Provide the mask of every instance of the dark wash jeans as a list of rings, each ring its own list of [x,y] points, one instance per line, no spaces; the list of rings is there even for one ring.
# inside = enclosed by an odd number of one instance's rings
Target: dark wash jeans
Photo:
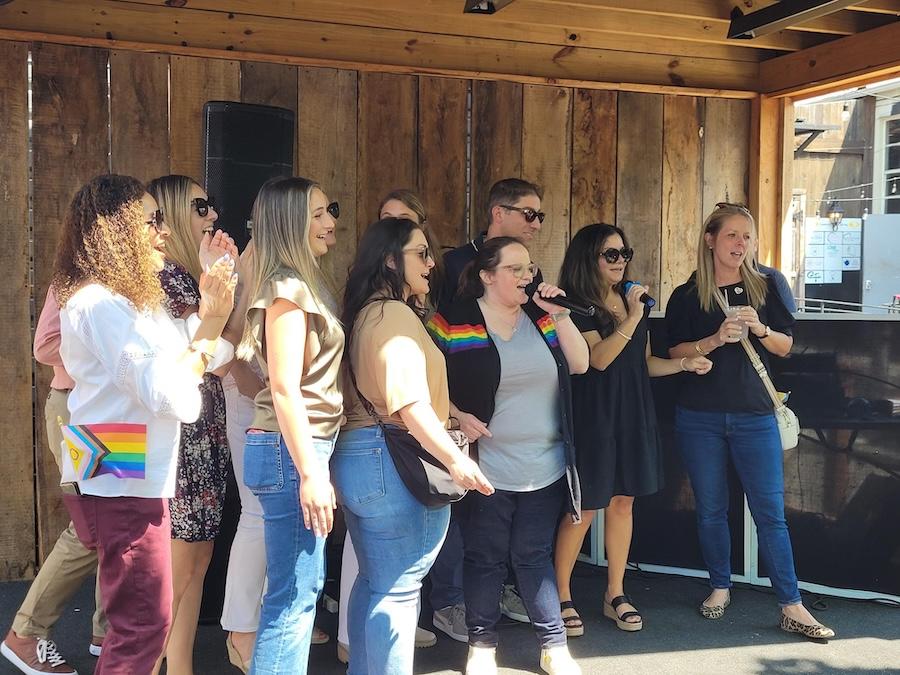
[[[675,422],[676,440],[695,494],[698,531],[703,557],[709,571],[711,588],[716,589],[730,588],[730,538],[727,518],[729,497],[728,493],[727,466],[729,458],[733,462],[745,493],[757,530],[760,554],[766,566],[779,604],[784,606],[801,602],[794,565],[791,543],[784,515],[783,451],[774,415],[696,411],[677,407]]]
[[[499,490],[489,497],[473,491],[465,498],[472,501],[466,521],[462,526],[465,548],[463,574],[469,645],[492,648],[498,644],[497,624],[501,616],[499,601],[503,583],[507,577],[507,561],[510,560],[518,583],[518,589],[539,640],[543,648],[567,644],[566,635],[560,612],[560,605],[552,556],[556,527],[563,511],[567,492],[567,483],[565,476],[549,486],[532,492],[515,492]]]

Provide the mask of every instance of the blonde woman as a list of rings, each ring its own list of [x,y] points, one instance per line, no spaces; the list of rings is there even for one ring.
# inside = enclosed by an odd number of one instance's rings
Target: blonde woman
[[[201,385],[202,409],[197,421],[182,427],[175,494],[169,505],[172,519],[173,617],[165,652],[168,674],[189,675],[193,672],[193,650],[206,572],[213,553],[214,540],[219,534],[225,499],[227,472],[230,456],[226,432],[225,399],[218,372],[205,374]],[[199,301],[198,281],[202,271],[196,248],[206,233],[211,235],[217,216],[213,203],[201,186],[187,176],[169,175],[155,179],[148,184],[148,190],[165,213],[170,232],[167,243],[165,265],[159,276],[166,297],[163,305],[173,319],[185,319],[198,311]],[[237,250],[230,238],[220,231],[213,238],[228,248],[231,256],[236,258]]]
[[[205,371],[231,358],[231,350],[217,351],[220,334],[231,311],[235,282],[233,261],[217,261],[200,277],[200,312],[189,322],[173,321],[163,309],[164,295],[158,276],[163,267],[169,233],[156,201],[134,177],[110,175],[92,179],[74,197],[63,225],[52,286],[60,304],[61,360],[75,384],[68,400],[73,445],[90,431],[92,451],[98,438],[112,444],[128,435],[129,453],[109,453],[89,472],[64,462],[63,480],[76,482],[81,496],[67,495],[65,501],[82,544],[98,551],[99,580],[109,628],[95,673],[149,673],[162,650],[172,613],[169,500],[173,496],[181,424],[196,421],[202,405],[198,387]],[[201,248],[211,254],[208,237]]]
[[[244,482],[260,501],[263,510],[268,582],[252,657],[251,671],[257,674],[305,675],[317,599],[324,581],[324,539],[331,530],[336,503],[328,465],[343,416],[343,402],[338,376],[345,338],[318,260],[333,244],[337,203],[330,203],[320,187],[308,179],[295,177],[270,179],[262,187],[253,206],[254,237],[253,270],[249,288],[249,307],[240,353],[243,358],[255,358],[264,376],[264,387],[255,398],[255,415],[244,446]]]
[[[834,631],[818,623],[802,604],[784,510],[783,452],[771,400],[740,342],[743,329],[768,370],[769,355],[786,356],[791,350],[793,318],[783,304],[774,282],[754,269],[752,261],[757,233],[753,217],[744,206],[720,203],[706,220],[699,236],[696,273],[674,291],[665,310],[671,358],[708,357],[714,365],[705,377],[688,379],[680,392],[675,422],[676,440],[694,492],[701,549],[710,575],[711,593],[698,608],[706,619],[721,619],[730,603],[730,537],[727,517],[728,503],[727,465],[730,461],[735,466],[757,528],[760,552],[782,612],[781,628],[815,639],[834,637]],[[726,317],[717,300],[717,295],[730,307],[738,307],[737,312]]]

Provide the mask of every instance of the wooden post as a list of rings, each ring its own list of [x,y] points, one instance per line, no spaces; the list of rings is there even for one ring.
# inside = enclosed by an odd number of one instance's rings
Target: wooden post
[[[780,241],[782,226],[787,216],[791,201],[792,164],[793,156],[793,101],[788,98],[775,98],[761,95],[753,101],[751,112],[751,140],[749,206],[757,222],[759,241],[758,259],[762,264],[778,267],[780,263]]]

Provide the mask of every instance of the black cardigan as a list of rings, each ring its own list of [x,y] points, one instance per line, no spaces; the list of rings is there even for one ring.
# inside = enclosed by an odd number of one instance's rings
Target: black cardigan
[[[428,323],[428,328],[446,358],[450,399],[460,410],[474,415],[488,425],[494,413],[495,399],[500,380],[500,355],[486,328],[486,323],[477,301],[472,298],[462,298],[455,301],[435,314]],[[566,463],[566,474],[569,490],[568,510],[576,521],[580,521],[581,503],[581,491],[575,463],[575,453],[571,385],[568,363],[560,346],[554,321],[530,299],[522,308],[541,334],[557,365],[561,423]]]

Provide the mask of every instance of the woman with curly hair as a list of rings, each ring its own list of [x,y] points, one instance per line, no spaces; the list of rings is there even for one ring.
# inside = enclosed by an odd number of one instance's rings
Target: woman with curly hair
[[[200,415],[196,422],[182,426],[174,496],[169,503],[172,524],[173,620],[165,651],[167,672],[177,675],[192,674],[193,650],[205,576],[213,553],[214,540],[218,536],[224,507],[228,464],[230,459],[226,428],[225,399],[219,373],[205,373],[200,388],[202,402]],[[200,185],[187,176],[169,175],[151,180],[147,188],[165,214],[170,232],[165,251],[166,260],[159,276],[165,294],[164,307],[172,319],[186,319],[197,312],[200,298],[198,283],[202,270],[196,251],[205,235],[214,236],[215,243],[236,258],[237,250],[230,238],[220,230],[213,235],[213,228],[218,216],[212,201]]]
[[[212,248],[206,238],[201,249],[210,270],[200,275],[198,313],[187,321],[173,321],[164,309],[165,296],[158,277],[164,266],[168,231],[156,201],[134,177],[107,175],[93,179],[76,194],[64,222],[52,285],[61,306],[61,357],[76,386],[69,396],[70,425],[62,428],[67,448],[63,458],[63,480],[77,485],[79,496],[67,495],[65,500],[77,532],[86,547],[98,550],[99,578],[109,628],[95,673],[149,673],[162,650],[172,612],[169,499],[173,496],[181,424],[195,422],[201,410],[199,387],[204,373],[232,359],[233,349],[218,340],[232,307],[236,278],[233,260]]]

